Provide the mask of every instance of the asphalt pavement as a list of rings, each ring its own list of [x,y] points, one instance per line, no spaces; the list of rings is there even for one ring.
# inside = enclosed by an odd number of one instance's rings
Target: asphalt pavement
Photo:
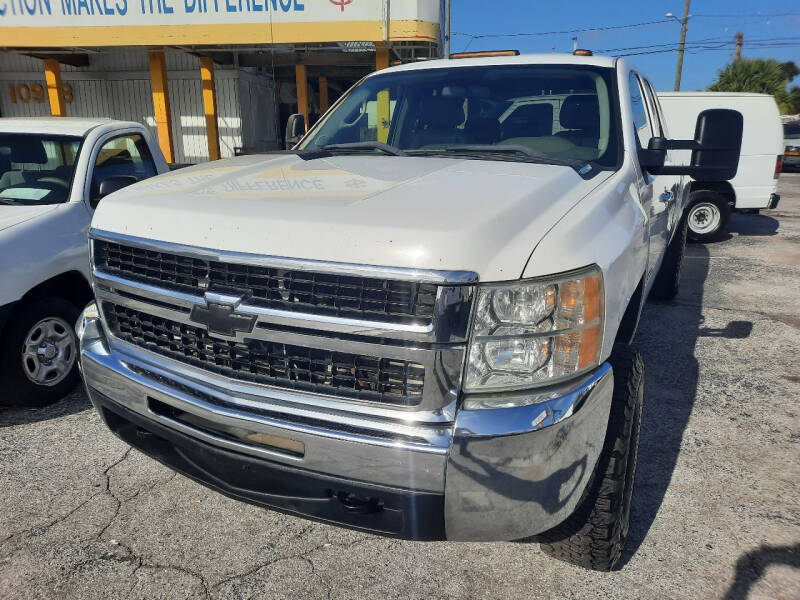
[[[800,174],[784,174],[780,181],[781,207],[758,215],[733,215],[728,238],[715,244],[688,246],[680,295],[672,303],[646,306],[636,342],[646,361],[646,400],[629,544],[620,569],[611,573],[593,573],[549,559],[532,543],[418,543],[392,540],[301,520],[230,500],[176,474],[129,448],[104,428],[81,389],[44,410],[0,409],[0,598],[285,598],[309,600],[320,598],[663,598],[800,599],[800,403]]]

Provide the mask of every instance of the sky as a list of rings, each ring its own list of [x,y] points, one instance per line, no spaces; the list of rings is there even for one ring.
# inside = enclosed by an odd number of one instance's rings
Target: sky
[[[451,0],[451,52],[470,50],[517,49],[523,52],[572,52],[572,36],[578,36],[578,46],[609,55],[645,53],[629,57],[659,90],[673,90],[681,24],[664,16],[669,11],[682,18],[684,0]],[[714,82],[719,71],[733,59],[735,35],[738,31],[744,33],[743,58],[772,58],[782,61],[795,60],[800,66],[800,0],[692,0],[681,84],[682,91],[705,89]],[[628,25],[656,21],[647,25],[592,31],[540,35],[508,36],[504,34],[525,34]],[[503,36],[474,38],[463,34]],[[792,84],[800,86],[800,76]]]

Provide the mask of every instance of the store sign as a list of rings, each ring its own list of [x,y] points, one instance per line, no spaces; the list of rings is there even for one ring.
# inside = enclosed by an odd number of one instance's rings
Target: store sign
[[[376,41],[388,39],[393,30],[397,39],[424,40],[438,34],[439,0],[354,0],[0,0],[0,38],[2,45],[19,47],[96,45],[109,46],[169,44],[294,43],[336,41]]]
[[[251,22],[261,16],[265,22],[323,22],[344,18],[361,21],[381,21],[384,17],[385,3],[379,0],[0,0],[0,26],[92,26],[159,25]],[[398,4],[407,6],[396,11],[402,18],[420,18],[420,11],[418,1],[398,0]]]

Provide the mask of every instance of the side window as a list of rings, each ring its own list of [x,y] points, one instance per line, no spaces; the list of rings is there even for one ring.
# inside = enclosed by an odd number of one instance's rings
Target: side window
[[[95,162],[92,179],[92,198],[98,190],[101,182],[112,176],[133,176],[139,181],[156,175],[156,170],[153,160],[143,136],[136,134],[120,136],[106,142],[99,151]]]
[[[634,123],[641,148],[647,148],[651,137],[653,137],[653,131],[648,116],[648,110],[644,100],[638,78],[635,73],[631,72],[629,78],[630,93]]]

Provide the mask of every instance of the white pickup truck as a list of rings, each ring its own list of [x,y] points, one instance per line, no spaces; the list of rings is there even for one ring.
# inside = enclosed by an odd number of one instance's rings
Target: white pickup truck
[[[391,68],[368,76],[342,97],[290,152],[213,162],[137,184],[108,198],[95,213],[90,232],[95,300],[79,321],[82,369],[89,396],[110,429],[122,439],[189,477],[232,497],[318,520],[399,538],[469,540],[537,539],[553,555],[595,569],[611,569],[618,559],[627,534],[644,390],[642,358],[630,345],[646,297],[671,298],[677,291],[687,229],[682,218],[684,177],[727,179],[735,175],[743,121],[740,113],[724,109],[700,114],[695,140],[669,140],[651,84],[624,59],[552,54],[434,61]],[[672,154],[690,149],[689,165],[672,165]],[[288,132],[304,129],[301,117],[293,114]]]
[[[60,398],[79,382],[76,361],[78,348],[73,326],[83,308],[91,299],[87,233],[94,209],[102,197],[126,185],[169,170],[160,151],[152,142],[146,128],[138,123],[94,119],[52,118],[0,119],[0,403],[40,405]]]

